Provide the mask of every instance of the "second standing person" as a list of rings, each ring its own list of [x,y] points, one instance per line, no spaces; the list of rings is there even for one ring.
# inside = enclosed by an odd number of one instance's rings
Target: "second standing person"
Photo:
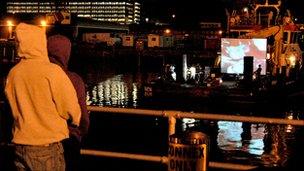
[[[48,52],[49,58],[51,62],[61,66],[68,76],[73,84],[77,94],[79,104],[81,108],[81,118],[79,127],[75,128],[69,124],[70,138],[65,140],[63,143],[66,163],[66,167],[67,171],[75,171],[80,170],[80,158],[81,140],[83,136],[87,134],[89,126],[90,121],[89,120],[89,115],[86,106],[86,96],[85,85],[81,77],[77,74],[68,70],[68,65],[70,57],[71,49],[71,44],[70,40],[66,37],[60,34],[56,34],[49,37],[47,42]]]

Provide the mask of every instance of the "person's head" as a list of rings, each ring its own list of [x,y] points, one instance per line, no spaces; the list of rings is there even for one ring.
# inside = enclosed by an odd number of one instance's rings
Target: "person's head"
[[[54,35],[58,35],[59,34],[65,36],[71,40],[73,40],[73,34],[74,32],[71,27],[67,27],[67,26],[60,24],[56,24],[56,23],[51,27],[49,28],[47,34],[49,37]]]
[[[45,31],[41,28],[37,26],[29,24],[23,23],[21,23],[16,26],[15,34],[16,32],[16,40],[18,44],[18,56],[22,59],[37,59],[48,60],[47,49],[46,36]]]
[[[47,45],[49,57],[51,62],[56,63],[60,65],[65,68],[67,68],[70,56],[71,50],[71,44],[70,40],[66,37],[58,34],[59,35],[54,35],[49,37],[47,41]]]

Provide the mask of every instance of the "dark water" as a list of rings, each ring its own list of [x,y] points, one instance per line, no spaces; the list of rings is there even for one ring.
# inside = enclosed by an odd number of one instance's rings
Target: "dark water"
[[[262,170],[270,169],[275,170],[299,169],[299,164],[304,158],[300,157],[303,152],[303,130],[299,127],[287,125],[256,124],[237,122],[196,120],[188,118],[178,120],[176,131],[181,132],[187,130],[196,130],[206,133],[210,138],[210,160],[232,163],[259,165]],[[132,65],[127,65],[123,64],[114,66],[108,63],[100,65],[96,64],[90,65],[84,70],[88,71],[83,75],[86,81],[88,90],[87,103],[90,105],[119,107],[124,108],[139,108],[164,110],[168,109],[197,112],[224,113],[235,115],[241,115],[260,116],[295,119],[302,119],[302,111],[282,107],[283,110],[277,110],[276,104],[271,105],[271,109],[264,106],[257,109],[257,105],[252,108],[245,106],[237,106],[231,107],[206,104],[197,100],[172,98],[154,99],[144,99],[142,89],[144,84],[159,77],[161,70],[150,70],[142,66],[141,69],[130,69]],[[167,140],[168,136],[168,122],[166,118],[111,114],[91,113],[91,123],[90,134],[85,140],[85,147],[89,148],[113,151],[155,155],[167,155],[168,144]],[[139,167],[138,170],[166,170],[166,167],[158,164],[154,165],[136,163],[130,165],[133,161],[125,166]],[[111,167],[115,170],[124,170],[119,166],[112,164]],[[108,160],[104,159],[90,158],[91,161]],[[149,65],[155,64],[155,61],[149,63]],[[160,62],[156,62],[158,68]]]

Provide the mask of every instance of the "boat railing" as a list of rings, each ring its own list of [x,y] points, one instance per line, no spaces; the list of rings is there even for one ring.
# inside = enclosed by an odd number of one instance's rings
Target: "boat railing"
[[[106,107],[92,106],[88,106],[88,110],[92,112],[104,113],[107,114],[112,113],[124,115],[125,114],[131,115],[148,116],[164,117],[168,118],[168,136],[173,135],[175,132],[176,119],[181,118],[190,118],[204,120],[212,120],[231,121],[246,122],[253,123],[276,124],[281,124],[299,126],[304,126],[304,120],[297,120],[274,118],[265,117],[243,116],[239,116],[223,114],[200,113],[186,112],[171,110],[158,110],[140,109],[122,108]],[[137,160],[153,162],[157,162],[161,164],[168,164],[168,156],[159,156],[140,154],[125,153],[108,151],[103,151],[91,149],[82,149],[81,152],[82,155],[87,155],[99,157],[103,157],[116,158]],[[227,163],[211,161],[210,160],[209,165],[210,168],[214,168],[232,170],[251,170],[259,167],[258,166],[252,165],[248,165],[232,163]]]

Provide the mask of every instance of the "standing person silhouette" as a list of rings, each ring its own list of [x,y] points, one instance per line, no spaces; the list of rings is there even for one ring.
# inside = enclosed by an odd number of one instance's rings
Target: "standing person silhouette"
[[[258,69],[254,72],[256,76],[256,79],[259,80],[260,80],[260,76],[261,76],[262,69],[261,65],[258,65]]]
[[[47,41],[45,31],[40,27],[24,23],[21,23],[16,26],[16,38],[18,45],[18,55],[21,59],[19,63],[14,66],[10,71],[6,80],[5,92],[11,108],[14,121],[12,130],[13,136],[12,141],[14,145],[14,149],[15,157],[14,162],[16,169],[21,171],[26,170],[40,170],[65,171],[65,163],[62,144],[61,141],[69,137],[69,132],[67,124],[67,120],[74,125],[78,126],[80,121],[81,113],[80,107],[78,103],[76,92],[70,80],[62,68],[57,65],[50,63],[47,52]]]
[[[88,131],[89,125],[89,117],[88,112],[86,106],[86,97],[85,84],[81,77],[77,74],[68,70],[68,65],[70,57],[71,49],[71,43],[69,39],[61,34],[56,34],[49,37],[47,43],[49,58],[51,62],[56,64],[60,66],[66,73],[70,79],[77,93],[78,101],[81,108],[81,118],[79,127],[75,128],[69,124],[70,138],[63,141],[64,152],[66,163],[66,171],[75,171],[80,170],[80,159],[81,155],[80,153],[81,145],[81,141],[82,137],[86,135]]]
[[[262,68],[260,64],[259,64],[257,69],[254,73],[256,77],[255,80],[256,78],[256,84],[257,88],[261,88],[262,84],[261,77]]]

